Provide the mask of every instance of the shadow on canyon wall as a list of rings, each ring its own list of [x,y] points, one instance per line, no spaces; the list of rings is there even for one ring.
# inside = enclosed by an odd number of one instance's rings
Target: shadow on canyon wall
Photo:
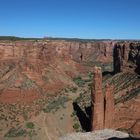
[[[126,46],[124,43],[123,45],[118,43],[119,44],[115,44],[113,48],[114,48],[113,51],[113,60],[114,70],[114,74],[124,71],[124,69],[129,69],[127,68],[133,69],[136,73],[140,74],[140,44],[138,44],[130,43],[129,46]]]
[[[121,72],[121,64],[122,66],[121,59],[121,53],[120,48],[121,50],[120,45],[115,44],[117,45],[114,46],[113,53],[113,61],[114,69],[113,73],[115,74],[119,72]]]
[[[86,113],[82,110],[76,102],[73,103],[73,108],[76,113],[77,116],[81,125],[82,129],[87,132],[91,131],[91,107],[86,107],[85,109]]]
[[[114,75],[114,71],[110,72],[111,71],[104,71],[102,74],[102,76],[110,75],[113,76]]]

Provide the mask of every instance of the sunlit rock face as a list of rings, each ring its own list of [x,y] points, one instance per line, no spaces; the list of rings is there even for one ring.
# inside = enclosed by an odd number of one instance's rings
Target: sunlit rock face
[[[94,42],[88,41],[90,42],[72,41],[67,41],[63,40],[57,41],[52,41],[46,40],[48,41],[42,41],[38,42],[32,41],[27,41],[9,42],[0,42],[0,54],[2,55],[1,59],[12,59],[17,58],[19,59],[26,56],[26,58],[35,59],[39,59],[40,54],[47,57],[54,55],[61,57],[68,57],[77,61],[82,61],[82,60],[87,62],[90,61],[95,61],[95,57],[96,58],[98,58],[96,61],[98,60],[103,61],[107,61],[112,55],[112,43],[111,41],[99,42]],[[100,60],[102,58],[104,58],[104,60]]]
[[[95,91],[92,91],[93,96],[92,94],[91,98],[92,97],[91,101],[92,99],[92,130],[100,130],[104,129],[104,95],[102,89],[102,72],[100,67],[95,67],[94,69],[94,73],[93,84],[94,82],[93,89]]]
[[[139,43],[135,42],[136,43],[125,42],[121,43],[117,43],[117,41],[82,41],[76,40],[72,41],[64,40],[39,40],[35,41],[0,41],[0,57],[1,73],[1,77],[5,76],[8,80],[9,78],[13,78],[15,83],[21,83],[24,81],[26,81],[24,76],[34,81],[42,88],[42,92],[46,92],[53,89],[54,91],[62,88],[67,85],[72,84],[71,78],[75,76],[80,72],[85,72],[90,69],[85,66],[89,66],[92,68],[96,63],[100,63],[104,64],[108,63],[112,63],[114,57],[114,71],[115,73],[128,70],[135,71],[139,73],[140,66],[139,55],[140,54],[139,47]],[[10,88],[11,89],[16,91],[15,94],[16,98],[19,90],[13,83],[10,87],[3,85],[1,87],[2,92],[5,86],[4,93]],[[49,80],[46,82],[41,78],[47,75]],[[31,89],[35,89],[34,85]],[[36,90],[31,92],[36,93]],[[12,70],[14,74],[12,76]],[[59,74],[59,77],[55,77]],[[18,80],[22,78],[24,80]],[[39,97],[36,94],[35,97]],[[1,95],[7,95],[3,94]],[[14,76],[16,77],[11,77]]]
[[[114,87],[107,84],[105,87],[105,92],[103,92],[103,81],[101,67],[94,67],[93,87],[91,93],[91,104],[92,108],[91,125],[92,126],[91,130],[95,131],[96,130],[104,130],[102,129],[107,128],[109,129],[113,128],[114,120],[115,105],[114,102]]]
[[[0,75],[2,79],[1,81],[6,80],[0,87],[1,93],[1,102],[12,102],[31,101],[37,98],[41,98],[43,94],[49,91],[53,91],[55,92],[63,88],[68,85],[73,85],[72,77],[77,75],[81,72],[86,72],[88,69],[82,64],[89,66],[95,62],[99,62],[104,63],[112,62],[112,41],[103,41],[99,42],[93,41],[77,41],[55,40],[40,40],[36,41],[0,41],[0,67],[1,71]],[[29,85],[27,84],[31,85],[27,89],[22,87],[24,85]]]
[[[121,129],[125,128],[127,129],[131,128],[133,133],[139,135],[140,126],[139,125],[140,111],[139,113],[140,98],[138,94],[140,89],[139,78],[138,74],[140,73],[140,51],[139,42],[135,42],[125,41],[121,42],[115,41],[82,41],[76,40],[72,41],[66,40],[49,40],[45,40],[29,41],[0,41],[0,104],[14,104],[18,105],[32,103],[39,100],[49,102],[48,96],[52,99],[58,95],[62,94],[61,90],[62,92],[67,87],[77,87],[73,79],[81,74],[86,80],[87,76],[89,79],[89,73],[93,72],[93,67],[101,64],[101,66],[108,64],[112,66],[113,61],[114,63],[114,74],[110,71],[103,71],[103,78],[101,78],[102,73],[96,75],[96,80],[94,81],[97,94],[101,91],[102,81],[103,79],[103,87],[104,85],[104,80],[108,78],[107,83],[109,83],[109,87],[102,92],[106,92],[102,98],[103,102],[109,101],[108,103],[106,102],[106,106],[102,103],[100,107],[104,110],[99,112],[104,115],[99,122],[103,122],[104,124],[95,125],[96,127],[105,128],[112,128],[112,126],[116,129],[120,128]],[[32,107],[34,111],[30,117],[35,115],[42,108],[43,104],[37,106],[33,104]],[[114,106],[110,107],[110,103],[114,104],[110,98],[113,98],[111,84],[113,84],[114,88],[114,97],[117,102],[114,110]],[[113,114],[111,114],[115,109],[114,118],[110,117]],[[98,106],[95,112],[98,114]],[[99,99],[97,96],[97,100]]]

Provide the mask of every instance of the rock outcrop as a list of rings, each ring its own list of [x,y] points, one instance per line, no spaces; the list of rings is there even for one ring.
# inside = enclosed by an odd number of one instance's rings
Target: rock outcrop
[[[92,102],[92,130],[101,130],[105,128],[113,128],[114,114],[115,109],[114,106],[115,106],[114,104],[113,87],[109,85],[106,85],[105,91],[105,95],[103,92],[102,87],[102,72],[100,67],[95,67],[94,70],[93,87],[92,96],[91,94]]]
[[[105,108],[104,112],[105,112],[104,124],[104,128],[109,128],[107,129],[111,128],[109,129],[113,128],[114,120],[114,116],[115,118],[114,114],[115,108],[114,97],[113,93],[114,95],[114,87],[109,85],[106,85],[105,91],[106,89],[105,94]]]
[[[135,42],[129,43],[130,42],[125,42],[123,43],[116,43],[114,47],[113,54],[114,68],[114,72],[115,74],[119,72],[130,71],[136,71],[139,75],[140,73],[140,44],[139,42]]]
[[[94,73],[93,84],[94,82],[93,88],[94,86],[93,90],[95,91],[92,91],[92,130],[102,130],[104,127],[104,97],[102,89],[102,72],[100,67],[95,67],[94,69]]]
[[[106,130],[101,130],[97,131],[90,133],[92,132],[84,133],[76,133],[68,134],[65,136],[64,136],[58,140],[108,140],[106,139],[110,140],[108,139],[112,140],[110,139],[115,140],[120,139],[120,140],[124,138],[124,140],[127,139],[129,139],[129,134],[122,132],[109,129],[104,129]],[[135,139],[134,140],[138,140],[139,139]],[[133,139],[132,137],[132,140],[133,140]]]

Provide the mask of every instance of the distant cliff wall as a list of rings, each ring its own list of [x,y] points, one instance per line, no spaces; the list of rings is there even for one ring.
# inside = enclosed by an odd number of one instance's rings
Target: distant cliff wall
[[[127,43],[119,43],[115,44],[113,52],[114,68],[114,73],[118,73],[118,72],[130,70],[128,71],[134,71],[138,73],[139,75],[140,73],[140,44],[139,42],[135,42],[131,43],[125,42]]]
[[[113,46],[111,41],[93,42],[72,41],[58,40],[54,41],[48,40],[44,40],[46,41],[25,41],[5,42],[0,41],[0,60],[6,60],[11,59],[15,60],[25,58],[32,61],[39,60],[49,60],[54,57],[69,58],[79,62],[82,61],[87,62],[91,62],[98,61],[105,62],[112,61],[112,46]]]

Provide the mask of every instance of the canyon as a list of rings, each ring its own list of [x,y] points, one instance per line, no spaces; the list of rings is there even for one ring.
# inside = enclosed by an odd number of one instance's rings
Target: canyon
[[[83,42],[85,43],[73,41],[75,42],[61,40],[63,41],[54,41],[47,40],[43,41],[27,41],[5,42],[0,42],[0,64],[2,70],[1,73],[1,78],[5,73],[6,75],[5,79],[11,76],[11,81],[13,79],[15,83],[15,88],[6,88],[11,91],[9,92],[5,89],[3,89],[7,87],[2,87],[0,91],[4,93],[1,95],[1,101],[4,102],[8,102],[8,97],[10,102],[15,102],[19,99],[22,98],[21,102],[24,101],[23,98],[19,96],[22,95],[26,98],[25,101],[30,100],[30,97],[34,99],[42,96],[37,93],[37,86],[41,86],[43,92],[50,91],[53,87],[53,90],[58,90],[69,84],[71,82],[69,77],[73,77],[77,75],[81,71],[87,71],[88,67],[85,68],[80,64],[81,62],[89,65],[95,62],[95,63],[99,61],[102,63],[107,63],[112,61],[111,57],[112,51],[111,46],[111,42]],[[25,89],[22,89],[20,84],[23,83],[26,76],[33,81],[37,82],[36,83],[33,88]],[[42,78],[43,76],[45,80],[46,74],[48,77],[48,82],[45,82]],[[15,75],[16,79],[15,80],[12,74],[12,70]],[[26,91],[28,93],[26,97],[23,95]],[[59,74],[60,75],[56,78],[55,74]],[[23,94],[19,94],[23,91],[24,90]],[[7,100],[5,101],[5,95]]]
[[[139,108],[140,104],[140,76],[139,78],[140,70],[140,42],[136,41],[127,41],[107,40],[97,41],[89,40],[42,39],[38,40],[22,40],[18,41],[2,40],[0,42],[0,109],[1,111],[0,118],[1,123],[0,128],[1,131],[0,138],[4,140],[12,133],[8,133],[11,129],[22,128],[23,132],[32,132],[34,135],[34,139],[38,139],[43,134],[42,140],[49,139],[57,140],[59,136],[76,131],[87,131],[83,125],[82,119],[80,119],[82,113],[88,121],[86,125],[93,121],[93,126],[92,130],[96,129],[110,128],[128,132],[136,136],[140,136],[140,112]],[[34,128],[38,135],[35,135],[29,128],[26,130],[24,125],[30,121],[33,121],[39,128]],[[94,103],[93,113],[91,117],[85,110],[86,107],[92,106]],[[28,133],[24,133],[25,137],[14,137],[15,139],[28,140]],[[96,67],[100,67],[101,69],[96,71]],[[78,117],[78,111],[82,111]],[[59,113],[63,111],[63,115]],[[115,117],[110,118],[111,115]],[[45,113],[42,115],[43,110]],[[64,103],[66,103],[66,109]],[[43,122],[39,120],[45,120]],[[91,130],[91,125],[89,130]]]

